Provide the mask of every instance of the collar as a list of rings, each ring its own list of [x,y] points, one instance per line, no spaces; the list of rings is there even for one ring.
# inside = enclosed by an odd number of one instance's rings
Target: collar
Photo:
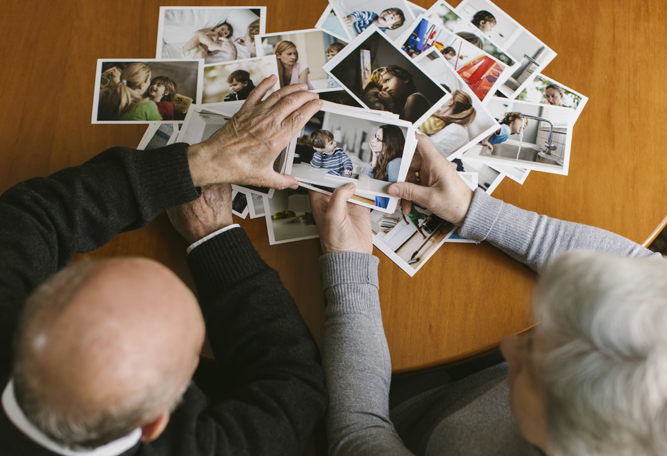
[[[55,442],[29,422],[17,402],[14,393],[13,380],[10,380],[6,386],[2,395],[2,405],[6,414],[11,422],[27,437],[42,447],[60,455],[67,456],[116,456],[126,451],[136,445],[139,441],[142,434],[139,427],[126,436],[92,450],[74,450],[63,447],[61,444]]]

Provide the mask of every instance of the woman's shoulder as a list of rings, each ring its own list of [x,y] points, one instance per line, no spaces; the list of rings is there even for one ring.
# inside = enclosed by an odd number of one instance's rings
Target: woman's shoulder
[[[388,181],[392,182],[396,182],[398,179],[398,174],[399,176],[402,160],[401,156],[392,160],[388,163],[386,168],[388,179]]]
[[[305,70],[309,68],[307,63],[297,62],[295,64],[295,68],[296,68],[298,73],[300,74],[301,73]]]

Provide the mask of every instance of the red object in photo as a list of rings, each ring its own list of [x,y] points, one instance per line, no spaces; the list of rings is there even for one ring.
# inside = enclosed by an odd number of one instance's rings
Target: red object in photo
[[[493,59],[487,56],[482,55],[470,61],[458,70],[458,74],[465,80],[467,84],[479,99],[483,100],[495,82],[502,69],[498,63]]]

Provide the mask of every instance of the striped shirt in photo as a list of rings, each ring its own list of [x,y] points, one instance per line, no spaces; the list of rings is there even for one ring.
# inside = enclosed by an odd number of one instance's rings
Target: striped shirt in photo
[[[353,171],[353,166],[352,162],[345,152],[341,148],[337,148],[330,154],[323,154],[321,150],[316,150],[310,162],[311,166],[315,168],[323,168],[336,171],[338,174],[343,175],[346,170]]]
[[[365,30],[378,19],[379,15],[371,11],[356,11],[348,15],[355,19],[353,26],[356,32],[360,34]],[[386,28],[379,27],[383,32],[386,31]]]

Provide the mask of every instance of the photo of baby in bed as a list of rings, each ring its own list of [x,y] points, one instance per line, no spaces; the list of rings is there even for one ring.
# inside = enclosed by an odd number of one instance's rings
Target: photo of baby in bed
[[[266,8],[211,7],[207,8],[173,7],[161,7],[160,12],[160,20],[158,36],[157,58],[166,59],[204,59],[205,64],[225,62],[252,58],[257,56],[254,37],[265,32]]]

